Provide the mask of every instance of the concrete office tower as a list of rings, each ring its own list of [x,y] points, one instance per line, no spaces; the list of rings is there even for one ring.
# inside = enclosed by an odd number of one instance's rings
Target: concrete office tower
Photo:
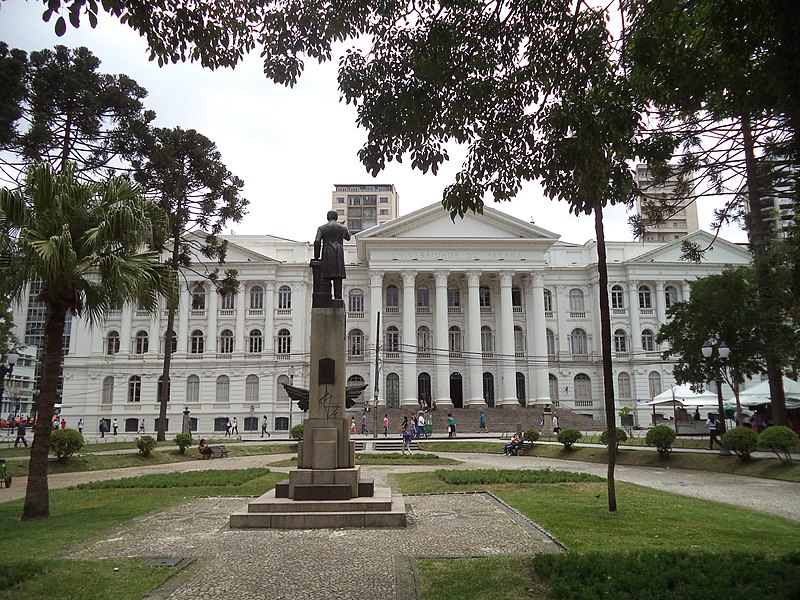
[[[394,185],[372,184],[335,184],[335,189],[332,195],[332,207],[340,216],[339,221],[344,223],[353,234],[384,223],[399,216],[399,196]]]
[[[699,230],[699,225],[696,202],[690,201],[677,207],[673,214],[663,222],[648,226],[644,238],[639,241],[650,242],[670,242],[681,238],[691,233]],[[677,178],[672,178],[663,183],[654,183],[651,178],[647,164],[641,164],[636,167],[636,181],[645,198],[657,201],[674,197]],[[636,210],[638,215],[646,219],[642,209],[642,196],[636,199]]]

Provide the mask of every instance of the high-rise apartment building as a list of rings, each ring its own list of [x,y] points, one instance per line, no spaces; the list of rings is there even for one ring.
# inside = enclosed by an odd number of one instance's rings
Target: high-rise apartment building
[[[351,233],[356,233],[384,223],[399,216],[399,196],[394,185],[372,184],[336,184],[332,197],[332,207],[340,216],[340,220],[346,224]]]
[[[668,212],[669,216],[661,222],[649,224],[643,237],[640,241],[649,242],[670,242],[685,236],[699,229],[699,222],[695,201],[683,202]],[[664,182],[654,182],[646,164],[641,164],[636,167],[636,181],[641,193],[636,202],[636,210],[638,215],[647,221],[647,217],[643,211],[643,205],[649,201],[657,203],[662,200],[668,200],[675,197],[675,188],[678,183],[677,178],[671,178]]]

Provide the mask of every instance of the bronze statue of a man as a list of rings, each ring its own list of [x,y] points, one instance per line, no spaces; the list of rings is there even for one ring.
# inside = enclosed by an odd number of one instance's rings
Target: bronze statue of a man
[[[328,222],[318,228],[314,244],[314,259],[321,259],[321,275],[325,285],[325,289],[329,295],[332,287],[333,299],[342,300],[342,280],[346,277],[343,240],[351,240],[351,234],[345,225],[337,222],[338,213],[332,210],[327,213]]]

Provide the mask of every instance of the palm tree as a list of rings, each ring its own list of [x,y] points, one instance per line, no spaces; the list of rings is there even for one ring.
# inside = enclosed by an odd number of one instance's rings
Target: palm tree
[[[0,189],[0,290],[19,301],[32,281],[42,281],[42,290],[39,299],[46,304],[41,381],[29,468],[29,476],[22,521],[49,517],[48,458],[52,421],[63,352],[64,330],[67,315],[86,316],[91,325],[101,320],[105,312],[135,299],[151,311],[156,308],[160,296],[173,294],[173,279],[168,265],[159,262],[158,253],[148,250],[157,234],[161,236],[167,222],[164,212],[143,199],[137,187],[120,178],[113,177],[102,183],[81,183],[75,179],[75,165],[69,164],[58,174],[48,165],[39,164],[29,167],[24,187],[16,190]]]

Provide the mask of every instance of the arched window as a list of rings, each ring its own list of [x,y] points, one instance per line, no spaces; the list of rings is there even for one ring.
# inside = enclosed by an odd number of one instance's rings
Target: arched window
[[[479,288],[479,303],[480,307],[485,308],[491,307],[491,291],[489,287],[482,284]]]
[[[206,290],[204,286],[200,285],[195,285],[192,290],[192,310],[196,310],[201,311],[206,310]]]
[[[386,287],[385,292],[385,306],[388,308],[399,308],[399,288],[395,285],[391,284]]]
[[[177,335],[176,335],[174,330],[173,329],[170,344],[171,354],[173,354],[177,352]],[[164,336],[164,345],[166,344],[167,334],[165,331]]]
[[[233,291],[229,291],[221,294],[221,301],[220,306],[221,310],[230,311],[235,310],[235,295]]]
[[[258,376],[254,374],[251,374],[246,377],[245,384],[245,403],[249,405],[257,404],[259,401],[259,380]]]
[[[386,404],[387,408],[400,408],[400,381],[397,373],[390,373],[386,376],[385,391]]]
[[[485,325],[481,327],[480,340],[481,338],[481,349],[484,354],[490,354],[494,352],[494,336],[491,327]]]
[[[249,353],[254,354],[260,354],[263,350],[263,334],[261,330],[257,328],[250,330],[248,337],[248,347]]]
[[[356,288],[349,291],[348,296],[348,311],[353,312],[364,313],[364,292],[360,289]]]
[[[624,300],[624,293],[623,288],[617,284],[611,287],[611,309],[624,309],[625,305]]]
[[[392,326],[387,327],[385,335],[385,352],[398,353],[399,351],[399,331],[396,326],[392,325]]]
[[[553,312],[553,308],[552,293],[550,290],[545,288],[543,291],[543,296],[544,308],[545,312]]]
[[[120,334],[116,331],[111,330],[107,335],[106,340],[106,355],[114,355],[120,352]]]
[[[234,336],[232,331],[228,329],[224,329],[220,334],[219,343],[219,352],[223,354],[228,354],[233,353],[234,349]]]
[[[570,338],[570,347],[572,355],[588,355],[588,341],[586,331],[580,328],[577,328],[572,331]]]
[[[292,309],[292,292],[291,288],[287,285],[283,285],[279,287],[278,294],[278,309]]]
[[[216,381],[216,392],[215,403],[229,403],[230,383],[229,377],[226,375],[220,375]]]
[[[621,372],[618,376],[618,388],[617,393],[619,398],[625,399],[629,399],[632,397],[631,392],[631,382],[630,375],[625,372]]]
[[[520,405],[526,406],[525,377],[524,373],[520,372],[516,372],[515,377],[515,385],[516,397]]]
[[[584,294],[582,290],[576,288],[572,288],[569,293],[569,298],[570,312],[575,313],[583,313],[585,310],[584,298]]]
[[[556,345],[555,334],[551,329],[547,328],[546,331],[546,338],[547,352],[548,356],[556,356]]]
[[[143,330],[136,333],[135,340],[135,354],[144,354],[148,352],[149,348],[149,337],[147,332]]]
[[[291,353],[291,334],[289,330],[284,328],[279,330],[277,336],[277,354],[282,355],[287,355]]]
[[[678,301],[678,295],[677,288],[672,285],[667,285],[664,289],[665,306],[667,309],[669,308]]]
[[[520,355],[524,355],[526,347],[526,343],[524,331],[521,326],[514,326],[514,340],[515,354]]]
[[[348,354],[352,357],[362,357],[364,353],[364,335],[361,329],[353,329],[348,334]]]
[[[548,378],[549,380],[549,392],[550,400],[555,403],[559,400],[559,395],[558,380],[553,374],[549,374]]]
[[[430,300],[429,289],[426,285],[422,285],[416,288],[416,303],[417,307],[425,308],[430,306]]]
[[[417,395],[419,401],[430,401],[432,397],[431,394],[431,378],[430,374],[424,372],[419,374],[418,379],[418,397]]]
[[[204,333],[200,330],[195,330],[191,332],[190,341],[190,354],[203,354],[204,350]]]
[[[113,404],[114,376],[108,376],[103,379],[102,385],[101,404]]]
[[[420,355],[429,356],[432,346],[432,341],[431,332],[428,327],[423,325],[417,329],[417,350]]]
[[[589,400],[592,398],[591,381],[588,375],[580,373],[574,377],[575,399],[578,400]]]
[[[137,375],[129,377],[128,384],[128,394],[127,401],[130,403],[137,403],[141,401],[141,377]]]
[[[264,291],[262,287],[258,285],[254,285],[256,286],[251,287],[250,292],[249,305],[251,310],[262,310],[264,307]]]
[[[662,388],[661,377],[660,373],[656,371],[651,371],[648,376],[648,383],[650,396],[651,400],[653,398],[662,392]]]
[[[198,403],[200,399],[200,378],[196,375],[191,375],[187,378],[186,389],[186,403]]]
[[[460,290],[457,285],[450,285],[447,289],[447,295],[448,307],[460,307]]]
[[[644,329],[641,334],[641,338],[643,350],[651,352],[655,350],[655,337],[653,331],[649,329]]]
[[[652,303],[651,292],[648,286],[644,285],[640,285],[638,289],[639,305],[640,309],[648,309],[652,308]]]
[[[492,373],[487,371],[483,373],[482,377],[483,399],[488,407],[495,407],[494,377]]]
[[[622,329],[615,330],[613,339],[614,345],[614,351],[618,353],[623,353],[627,352],[627,333]]]
[[[462,352],[462,334],[461,329],[457,326],[451,326],[448,333],[449,347],[449,351],[453,353],[458,353]]]

